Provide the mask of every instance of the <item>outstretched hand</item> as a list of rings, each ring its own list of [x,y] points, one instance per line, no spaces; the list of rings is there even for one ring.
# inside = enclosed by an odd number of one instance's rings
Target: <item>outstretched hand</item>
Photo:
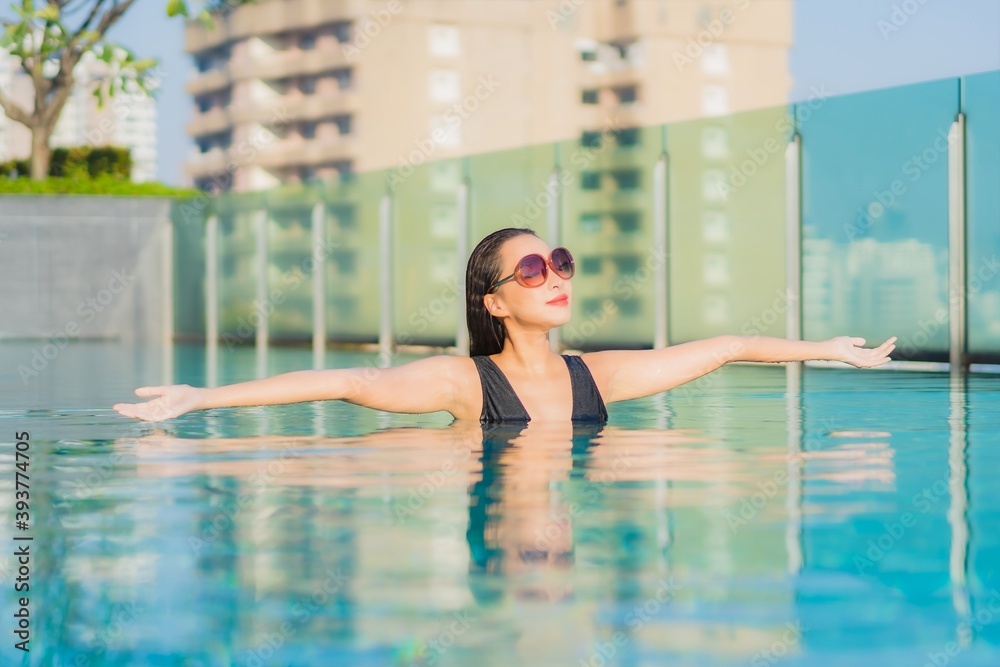
[[[160,421],[173,418],[191,411],[197,409],[201,396],[201,389],[184,384],[178,385],[144,387],[136,388],[135,393],[139,396],[160,396],[154,400],[142,403],[117,403],[112,408],[124,416],[150,421]]]
[[[841,336],[831,339],[833,346],[835,360],[844,362],[859,368],[869,368],[883,365],[891,360],[889,356],[895,346],[896,336],[891,337],[876,348],[864,348],[865,339],[860,337]]]

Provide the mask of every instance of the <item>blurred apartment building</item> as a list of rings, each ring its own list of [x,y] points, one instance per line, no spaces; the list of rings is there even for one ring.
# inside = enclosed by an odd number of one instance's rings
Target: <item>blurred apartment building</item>
[[[107,99],[100,109],[92,91],[106,75],[107,65],[91,53],[86,52],[73,73],[77,83],[58,120],[50,142],[52,147],[98,146],[111,145],[125,147],[130,150],[133,164],[132,179],[139,182],[156,180],[157,172],[157,121],[155,100],[137,90],[116,93],[115,97]],[[20,59],[0,48],[0,88],[13,100],[29,110],[33,106],[34,90],[30,77],[21,68]],[[31,157],[31,133],[26,127],[9,119],[0,108],[0,160],[21,159]]]
[[[573,248],[578,261],[576,321],[562,331],[565,342],[577,348],[632,341],[640,346],[652,340],[653,289],[640,285],[652,263],[653,169],[666,143],[670,153],[670,237],[693,252],[670,258],[670,308],[700,316],[672,318],[670,336],[676,342],[736,330],[763,306],[741,296],[740,286],[752,279],[770,304],[772,284],[784,284],[780,264],[759,260],[784,244],[770,222],[783,216],[783,159],[773,159],[736,195],[723,198],[720,186],[764,136],[782,137],[777,122],[784,115],[791,87],[788,59],[792,36],[792,1],[608,0],[266,0],[230,11],[209,30],[198,21],[187,24],[186,47],[198,70],[187,86],[197,108],[188,129],[197,146],[186,167],[194,186],[213,192],[246,192],[311,181],[356,183],[343,191],[348,200],[328,206],[328,233],[339,239],[327,288],[328,321],[337,322],[339,339],[364,338],[379,319],[368,285],[377,281],[374,239],[377,203],[386,183],[361,175],[388,169],[405,176],[405,186],[396,191],[398,243],[408,247],[410,260],[397,265],[396,297],[400,304],[427,304],[446,291],[460,261],[455,249],[462,167],[453,157],[469,156],[471,219],[476,235],[504,226],[545,226],[545,205],[536,206],[558,153],[561,167],[572,173],[562,201],[562,242]],[[220,219],[225,261],[219,289],[227,295],[252,293],[254,228],[225,213]],[[309,209],[269,209],[268,243],[275,247],[268,261],[274,279],[290,270],[306,250],[284,255],[276,249],[309,236]],[[307,335],[311,303],[303,292],[299,304],[274,317],[270,334],[288,338]],[[439,317],[411,340],[445,345],[453,334],[450,317]],[[249,304],[226,299],[222,326],[232,328]],[[600,314],[612,302],[618,311],[609,319]],[[408,308],[396,314],[407,322]]]
[[[187,129],[197,145],[186,167],[194,185],[214,191],[249,191],[316,179],[324,180],[406,164],[417,150],[427,161],[591,136],[614,123],[616,128],[635,128],[786,103],[791,84],[788,61],[792,30],[792,1],[602,0],[268,0],[233,10],[209,29],[194,20],[187,25],[186,51],[194,57],[197,72],[187,85],[197,110]]]

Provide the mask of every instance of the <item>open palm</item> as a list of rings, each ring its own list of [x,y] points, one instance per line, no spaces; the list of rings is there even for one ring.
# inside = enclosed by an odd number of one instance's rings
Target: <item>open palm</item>
[[[149,421],[160,421],[173,418],[198,408],[202,390],[185,384],[164,386],[142,387],[135,389],[136,396],[160,396],[154,400],[142,403],[117,403],[112,408],[123,415]]]
[[[891,360],[889,356],[895,346],[896,336],[891,337],[876,348],[864,348],[865,339],[860,337],[841,336],[833,339],[836,360],[844,362],[859,368],[869,368],[883,365]]]

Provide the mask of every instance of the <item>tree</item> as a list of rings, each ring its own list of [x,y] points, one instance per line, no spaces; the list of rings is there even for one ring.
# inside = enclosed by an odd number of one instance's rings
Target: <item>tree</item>
[[[48,175],[51,159],[50,137],[74,87],[74,70],[85,53],[90,52],[108,65],[108,74],[93,91],[100,104],[128,85],[134,85],[144,94],[150,94],[154,82],[153,71],[158,62],[154,58],[139,59],[128,49],[105,39],[106,34],[134,4],[135,0],[13,0],[10,5],[17,18],[0,20],[3,27],[0,45],[20,60],[22,69],[30,76],[34,90],[33,106],[29,109],[15,102],[0,90],[0,106],[10,119],[27,127],[32,134],[31,176],[33,180],[43,180]],[[254,0],[204,0],[196,16],[210,26],[214,15]],[[186,0],[167,0],[165,9],[168,16],[190,16]]]

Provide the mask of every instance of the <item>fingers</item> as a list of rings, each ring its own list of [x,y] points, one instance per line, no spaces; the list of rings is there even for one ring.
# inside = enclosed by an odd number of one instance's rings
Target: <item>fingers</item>
[[[852,337],[850,342],[854,345],[859,347],[864,345],[866,341],[864,338],[860,337]]]

